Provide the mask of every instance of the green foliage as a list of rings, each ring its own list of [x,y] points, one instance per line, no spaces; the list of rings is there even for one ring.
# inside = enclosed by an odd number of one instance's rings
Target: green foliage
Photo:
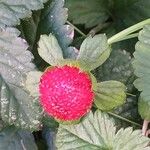
[[[124,50],[124,51],[119,50],[115,50],[113,49],[110,55],[110,56],[102,66],[99,67],[95,70],[93,72],[95,76],[99,82],[104,81],[112,80],[116,80],[124,83],[128,88],[128,90],[130,90],[132,89],[132,85],[134,78],[133,72],[133,68],[131,64],[132,59],[131,58],[130,54]]]
[[[113,119],[111,118],[106,114],[99,111],[97,111],[93,114],[91,111],[89,114],[82,122],[76,125],[64,126],[66,125],[60,125],[57,135],[56,139],[56,143],[58,150],[67,150],[72,149],[85,150],[83,149],[90,150],[101,150],[99,149],[106,150],[127,150],[125,149],[132,150],[147,150],[150,148],[146,147],[149,141],[149,139],[148,138],[141,135],[141,131],[137,130],[133,131],[132,128],[127,128],[125,129],[121,128],[117,133],[116,129],[115,124]]]
[[[18,0],[13,0],[15,1],[9,0],[1,0],[0,3],[0,27],[4,27],[5,25],[9,26],[13,26],[19,24],[20,22],[20,18],[30,17],[32,13],[31,10],[37,10],[43,8],[43,3],[47,1],[45,0],[31,0],[33,1],[27,0],[22,1]]]
[[[73,21],[74,24],[85,24],[85,25],[87,28],[92,27],[100,23],[104,23],[108,18],[109,16],[109,12],[107,12],[107,9],[110,1],[108,0],[76,0],[66,0],[66,7],[69,8],[69,19]]]
[[[143,0],[67,0],[1,0],[0,3],[0,149],[13,150],[36,150],[38,149],[34,141],[32,134],[22,129],[33,131],[40,130],[42,126],[50,128],[54,130],[58,129],[57,137],[55,142],[55,134],[52,134],[54,137],[49,136],[49,138],[45,137],[50,148],[56,143],[58,149],[67,150],[71,149],[88,150],[100,150],[148,150],[150,147],[146,147],[150,141],[148,138],[142,136],[140,130],[133,131],[132,128],[123,129],[122,127],[130,126],[124,122],[132,123],[129,125],[140,127],[141,126],[131,121],[140,122],[140,118],[137,112],[137,98],[127,97],[126,103],[124,103],[126,98],[125,91],[126,89],[123,83],[128,87],[128,91],[133,92],[133,88],[132,82],[135,78],[131,64],[131,57],[134,50],[133,46],[137,39],[133,41],[130,39],[125,42],[119,42],[119,44],[109,45],[108,37],[127,27],[145,19],[150,17],[150,1]],[[35,65],[43,71],[49,64],[55,66],[69,64],[79,67],[84,70],[89,71],[93,70],[96,79],[90,74],[93,84],[92,84],[95,94],[95,100],[93,110],[98,108],[105,111],[113,109],[113,112],[108,112],[115,118],[123,119],[121,121],[116,120],[117,124],[107,114],[97,110],[94,114],[91,112],[85,117],[81,119],[80,123],[75,125],[60,125],[54,119],[43,113],[39,101],[39,83],[42,73],[35,68]],[[134,84],[141,93],[138,104],[140,114],[143,119],[150,120],[150,109],[149,82],[150,66],[149,60],[150,56],[149,52],[150,48],[150,25],[147,25],[139,34],[139,40],[136,45],[133,64],[137,78]],[[70,23],[77,24],[81,28],[84,33],[88,33],[91,29],[95,33],[100,33],[93,36],[87,36],[78,31],[82,36],[75,32],[74,36],[74,26]],[[77,46],[81,46],[79,51],[74,47],[78,38]],[[65,6],[69,7],[69,20],[72,22],[67,22],[68,14],[68,10]],[[138,95],[137,91],[134,91],[135,94]],[[43,139],[38,139],[37,143]],[[74,37],[75,41],[72,43]],[[133,120],[126,120],[125,118]],[[15,28],[16,24],[18,29]]]
[[[47,3],[45,9],[42,11],[40,24],[39,25],[39,32],[43,34],[43,33],[48,34],[52,33],[57,39],[59,44],[63,51],[64,58],[75,58],[77,54],[77,52],[73,47],[69,47],[69,46],[71,43],[74,35],[74,31],[73,27],[69,25],[65,25],[65,24],[67,20],[68,15],[67,8],[64,8],[64,0],[52,0],[52,2],[50,1]]]
[[[11,88],[11,87],[8,86],[3,79],[4,78],[0,78],[0,82],[1,94],[0,99],[1,113],[1,117],[4,122],[11,125],[13,124],[17,127],[24,129],[32,130],[36,130],[40,128],[40,122],[41,114],[40,116],[41,111],[38,105],[37,104],[37,100],[29,96],[29,93],[28,93],[24,90],[16,86]],[[16,89],[13,89],[14,88]]]
[[[150,14],[150,8],[149,10],[150,4],[150,2],[146,0],[99,0],[73,0],[66,0],[66,5],[69,9],[69,19],[73,21],[74,24],[85,24],[86,27],[91,27],[95,26],[99,24],[103,24],[108,18],[112,18],[108,20],[112,20],[112,24],[115,24],[115,28],[120,30],[125,27],[127,27],[143,20],[149,18]]]
[[[34,52],[36,48],[36,41],[39,37],[38,32],[38,27],[40,20],[41,15],[39,14],[41,14],[41,10],[40,10],[33,12],[32,16],[29,17],[31,18],[26,18],[22,20],[21,21],[20,25],[18,27],[19,31],[20,29],[21,35],[25,40],[26,38],[26,40],[29,45],[29,49],[34,53],[32,54],[36,53]]]
[[[107,43],[107,38],[105,34],[100,34],[98,35],[97,35],[93,37],[90,36],[85,39],[81,45],[78,57],[77,58],[81,63],[82,68],[85,70],[92,70],[96,68],[105,62],[108,57],[109,57],[111,50],[108,44]]]
[[[112,111],[119,116],[120,116],[127,119],[136,122],[134,123],[138,123],[140,124],[141,122],[141,118],[139,114],[138,113],[138,101],[136,97],[127,97],[125,104],[121,106],[114,110]],[[115,118],[115,122],[116,121],[118,126],[120,127],[124,127],[131,126],[132,124],[130,122],[126,122],[118,118]],[[136,127],[140,127],[139,125],[137,126],[134,125],[132,126],[138,128]]]
[[[74,24],[81,24],[85,25],[86,28],[92,28],[96,25],[99,29],[97,30],[102,33],[106,33],[109,37],[116,34],[118,32],[145,19],[149,18],[150,14],[150,1],[144,0],[93,0],[66,0],[66,5],[69,9],[69,19],[73,21]],[[121,49],[124,49],[131,52],[134,52],[134,46],[137,40],[136,38],[134,39],[115,44],[113,47]]]
[[[134,84],[137,89],[142,92],[140,96],[139,103],[139,110],[141,117],[147,120],[150,120],[150,114],[149,116],[150,106],[150,98],[149,94],[150,88],[150,81],[149,83],[150,77],[150,62],[149,64],[150,56],[150,40],[149,42],[150,36],[150,25],[148,25],[144,27],[142,31],[140,31],[139,36],[139,40],[136,45],[135,47],[136,51],[135,50],[134,56],[135,58],[133,62],[133,66],[135,70],[135,75],[139,78],[135,80]]]
[[[40,114],[41,110],[40,110],[38,105],[37,104],[37,100],[30,96],[28,92],[24,89],[24,82],[26,78],[26,73],[32,70],[34,70],[34,66],[31,62],[33,57],[31,53],[27,50],[28,45],[27,44],[24,40],[18,37],[19,33],[20,32],[16,29],[12,28],[6,28],[1,30],[0,35],[0,74],[1,72],[0,81],[0,103],[1,117],[3,121],[9,124],[13,124],[18,127],[32,130],[36,130],[39,129],[40,122],[39,120],[41,116]]]
[[[55,66],[59,65],[59,63],[62,59],[63,61],[63,56],[62,51],[58,43],[56,38],[51,33],[49,36],[45,35],[41,35],[41,37],[39,41],[39,42],[38,46],[39,44],[38,52],[41,57],[48,63],[51,65]]]
[[[39,96],[38,87],[40,80],[40,78],[42,74],[42,72],[38,71],[31,71],[27,73],[27,75],[25,85],[26,88],[30,93],[33,97],[38,97]]]
[[[95,98],[94,102],[97,107],[98,108],[102,110],[107,111],[117,107],[121,105],[125,102],[126,96],[126,92],[125,94],[126,88],[121,82],[115,81],[111,80],[113,81],[107,81],[98,83],[97,86]]]
[[[3,150],[37,150],[37,147],[34,141],[34,137],[33,136],[30,132],[26,131],[24,131],[17,129],[13,127],[7,127],[9,128],[5,128],[1,133],[0,131],[0,149]]]
[[[123,1],[117,0],[113,0],[114,2],[113,6],[114,10],[114,17],[116,14],[116,16],[118,20],[119,23],[120,21],[120,26],[125,27],[127,27],[144,20],[144,19],[148,19],[150,15],[150,8],[149,10],[150,5],[150,1],[144,0],[121,0]]]
[[[43,124],[47,127],[50,128],[57,128],[59,125],[59,123],[54,120],[55,119],[47,115],[45,115],[42,120]]]

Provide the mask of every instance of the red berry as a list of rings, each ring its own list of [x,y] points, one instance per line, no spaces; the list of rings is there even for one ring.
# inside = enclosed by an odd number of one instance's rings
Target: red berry
[[[54,67],[49,69],[45,71],[41,78],[39,87],[40,95],[40,102],[45,112],[56,119],[58,119],[64,121],[72,121],[80,119],[83,116],[89,111],[92,106],[92,105],[94,94],[92,90],[92,82],[89,75],[85,72],[83,72],[78,68],[76,67],[65,66],[61,67]]]

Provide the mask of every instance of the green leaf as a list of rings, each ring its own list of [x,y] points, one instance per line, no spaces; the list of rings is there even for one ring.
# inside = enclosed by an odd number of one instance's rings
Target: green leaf
[[[114,34],[118,33],[118,32],[139,22],[149,18],[150,16],[150,1],[144,0],[113,0],[113,4],[112,5],[109,9],[108,11],[111,10],[110,14],[112,15],[113,22],[111,26],[109,26],[108,30],[114,30],[115,32]],[[124,42],[119,42],[115,44],[114,43],[115,47],[119,47],[119,49],[125,49],[125,50],[133,53],[135,49],[135,45],[138,39],[137,38],[133,38],[133,39],[122,41]]]
[[[92,27],[98,24],[103,23],[108,19],[109,15],[106,8],[107,8],[109,4],[108,0],[76,0],[66,0],[66,5],[69,9],[69,19],[73,21],[74,24],[85,24],[86,29],[87,28]]]
[[[110,56],[103,65],[102,65],[95,70],[94,69],[93,73],[98,81],[101,82],[101,81],[116,80],[124,83],[128,88],[128,90],[132,89],[133,85],[132,85],[134,78],[133,72],[133,68],[131,64],[132,59],[129,53],[125,51],[117,50],[113,49],[110,55]]]
[[[39,69],[43,71],[44,70],[50,65],[48,64],[39,56],[38,52],[37,48],[38,50],[38,44],[37,44],[40,38],[41,33],[39,31],[39,23],[41,19],[41,10],[38,10],[33,12],[31,17],[29,18],[27,18],[23,20],[22,19],[20,25],[16,27],[20,30],[21,34],[21,37],[25,39],[29,45],[29,48],[28,48],[32,53],[34,56],[34,63],[38,68]]]
[[[68,16],[68,9],[66,8],[64,8],[64,0],[52,0],[52,2],[50,1],[47,3],[41,14],[42,18],[39,25],[39,32],[43,34],[48,34],[52,33],[57,39],[59,44],[63,51],[63,54],[64,58],[71,58],[75,59],[77,55],[78,51],[73,47],[69,47],[73,39],[74,33],[74,29],[72,26],[68,25],[65,24],[67,20]]]
[[[135,97],[129,97],[126,99],[126,103],[121,106],[120,106],[112,112],[114,112],[114,113],[124,118],[128,119],[137,123],[141,124],[141,118],[138,112],[138,99]],[[124,127],[131,126],[131,123],[128,122],[123,120],[116,117],[115,120],[120,127]],[[133,123],[132,126],[134,126]],[[137,127],[136,125],[135,127]]]
[[[51,33],[49,36],[45,35],[41,35],[41,37],[39,41],[39,42],[38,46],[39,44],[38,52],[41,57],[48,63],[51,65],[55,66],[59,65],[59,62],[63,60],[63,56],[62,51],[58,43],[56,38]]]
[[[150,61],[149,63],[150,57],[150,25],[146,25],[139,33],[139,40],[136,45],[135,48],[136,49],[134,55],[134,57],[133,66],[135,70],[135,75],[139,78],[135,80],[134,84],[137,89],[142,92],[140,96],[139,105],[138,110],[139,108],[139,112],[143,119],[150,120],[150,114],[149,116],[150,108],[150,93],[149,95],[150,87]]]
[[[56,139],[56,143],[58,150],[68,150],[72,149],[85,150],[142,150],[148,150],[149,148],[145,146],[147,146],[150,140],[146,137],[142,136],[140,130],[137,130],[133,131],[132,128],[127,128],[125,129],[121,128],[117,133],[114,121],[112,118],[111,118],[106,114],[99,111],[97,111],[93,114],[91,111],[89,114],[82,122],[76,125],[68,125],[70,126],[64,125],[60,125],[57,135]]]
[[[9,127],[5,128],[1,133],[0,131],[0,149],[3,150],[37,150],[37,147],[35,143],[33,135],[29,132],[27,131],[19,130],[13,127]]]
[[[116,28],[117,32],[123,29],[141,21],[145,19],[148,19],[150,15],[150,8],[149,10],[150,5],[150,1],[144,0],[96,0],[70,0],[66,0],[66,5],[69,9],[69,19],[73,21],[74,24],[85,24],[85,27],[93,27],[99,24],[99,25],[103,25],[107,20],[111,21],[113,28],[112,30]]]
[[[95,104],[99,109],[107,111],[117,107],[121,105],[125,102],[126,97],[125,90],[126,92],[126,87],[121,82],[115,81],[111,80],[113,81],[107,81],[98,83],[97,86],[97,90],[95,92],[95,98],[94,102]]]
[[[0,131],[6,127],[9,125],[5,123],[4,122],[0,117]]]
[[[40,125],[41,111],[38,104],[36,99],[30,96],[28,92],[25,90],[24,83],[26,79],[26,73],[35,69],[34,65],[31,62],[33,58],[32,54],[27,50],[28,46],[25,40],[18,37],[19,33],[20,34],[18,30],[13,28],[3,28],[0,32],[0,112],[2,120],[8,124],[13,124],[17,127],[22,128],[33,130],[35,130],[39,129]]]
[[[58,128],[59,124],[60,123],[56,122],[57,121],[53,118],[45,114],[45,115],[42,120],[42,121],[44,125],[45,126],[49,128]]]
[[[0,77],[0,85],[1,93],[0,100],[1,114],[2,120],[8,124],[12,125],[13,124],[17,127],[25,129],[33,130],[37,130],[40,128],[41,122],[40,124],[41,115],[41,111],[37,103],[37,99],[34,99],[28,95],[30,94],[25,91],[25,90],[20,88],[16,86],[13,86],[9,84],[7,85],[4,80]]]
[[[92,70],[103,64],[109,56],[111,51],[111,50],[107,42],[107,38],[105,34],[101,34],[97,35],[93,37],[90,36],[85,39],[81,45],[78,57],[77,58],[81,63],[82,64],[82,68],[85,70]]]
[[[24,1],[17,0],[11,1],[13,0],[1,0],[0,3],[0,27],[4,27],[5,25],[9,26],[13,26],[19,24],[20,22],[20,20],[18,19],[23,18],[30,17],[32,13],[31,9],[32,10],[37,10],[43,8],[43,3],[47,1],[48,0],[22,0]]]
[[[25,85],[26,88],[30,93],[33,97],[35,97],[39,98],[39,91],[38,87],[39,87],[40,78],[43,73],[39,71],[31,71],[27,73],[27,77]],[[46,114],[45,113],[41,121],[44,125],[45,126],[51,128],[59,127],[58,126],[59,124],[51,117]]]
[[[25,85],[26,88],[30,93],[33,97],[38,97],[39,96],[39,92],[38,85],[39,87],[40,77],[41,77],[43,73],[39,71],[31,71],[27,73],[27,75]]]
[[[93,30],[98,29],[98,31],[102,29],[103,27],[102,34],[103,33],[109,33],[106,35],[113,35],[126,28],[139,22],[149,18],[150,16],[150,1],[144,0],[104,0],[106,1],[100,0],[66,0],[67,7],[69,8],[69,19],[73,21],[74,24],[85,24],[86,28],[91,21],[95,20],[95,24],[91,24],[90,28],[92,27],[95,29]],[[128,40],[121,42],[116,43],[112,46],[120,49],[124,49],[127,51],[134,52],[134,48],[136,41],[137,43],[137,37],[133,39]],[[102,21],[101,23],[101,18],[103,18],[99,12],[104,12],[107,16],[107,20]],[[92,14],[96,14],[101,17],[99,18],[97,17]],[[109,22],[110,23],[106,28],[105,25]],[[97,27],[95,28],[93,27],[95,26]],[[86,20],[88,21],[83,21]],[[104,29],[103,26],[105,27]]]
[[[127,27],[144,20],[144,19],[148,19],[150,16],[150,1],[144,0],[121,0],[123,1],[118,0],[114,0],[114,6],[113,6],[115,10],[114,12],[118,20],[118,23],[120,23],[120,25]]]
[[[26,40],[29,45],[29,49],[32,50],[33,54],[34,54],[37,49],[37,44],[34,44],[38,41],[36,40],[39,39],[38,31],[38,27],[40,20],[40,18],[41,10],[40,10],[33,12],[31,17],[29,18],[25,18],[27,19],[21,20],[20,26],[19,24],[18,28],[21,33],[21,36]]]

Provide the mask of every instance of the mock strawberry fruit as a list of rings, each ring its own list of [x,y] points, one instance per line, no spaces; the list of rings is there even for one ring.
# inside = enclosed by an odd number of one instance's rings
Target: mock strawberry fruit
[[[78,68],[65,65],[66,66],[60,67],[54,67],[47,69],[44,73],[41,78],[39,87],[40,95],[40,102],[46,113],[56,119],[63,121],[72,121],[80,119],[83,116],[89,111],[92,106],[93,99],[94,95],[94,93],[92,90],[92,82],[88,73],[84,72],[83,72]]]

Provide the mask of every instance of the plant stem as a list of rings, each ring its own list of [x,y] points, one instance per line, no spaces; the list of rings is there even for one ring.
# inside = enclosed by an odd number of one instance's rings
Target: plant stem
[[[101,23],[99,24],[91,30],[89,30],[91,31],[87,34],[93,36],[98,32],[99,32],[104,28],[108,27],[111,23],[109,22],[105,23]]]
[[[71,26],[79,33],[84,37],[86,37],[86,34],[85,34],[75,26],[70,22],[68,21],[65,22],[67,23]]]
[[[138,37],[139,33],[132,33],[134,34],[130,34],[120,39],[119,39],[116,41],[114,42],[119,42],[125,40],[133,38]]]
[[[136,97],[136,95],[126,92],[126,95],[133,96],[131,97]]]
[[[147,19],[134,25],[122,31],[117,34],[116,34],[110,38],[108,40],[108,44],[111,44],[116,42],[120,39],[124,38],[128,35],[136,31],[141,29],[141,27],[142,29],[144,25],[149,24],[150,24],[150,19]]]
[[[143,126],[135,122],[123,117],[111,112],[109,112],[107,113],[117,118],[132,124],[138,126],[138,127],[142,127]]]
[[[146,136],[147,129],[148,127],[149,121],[145,120],[144,119],[142,130],[142,135]]]

